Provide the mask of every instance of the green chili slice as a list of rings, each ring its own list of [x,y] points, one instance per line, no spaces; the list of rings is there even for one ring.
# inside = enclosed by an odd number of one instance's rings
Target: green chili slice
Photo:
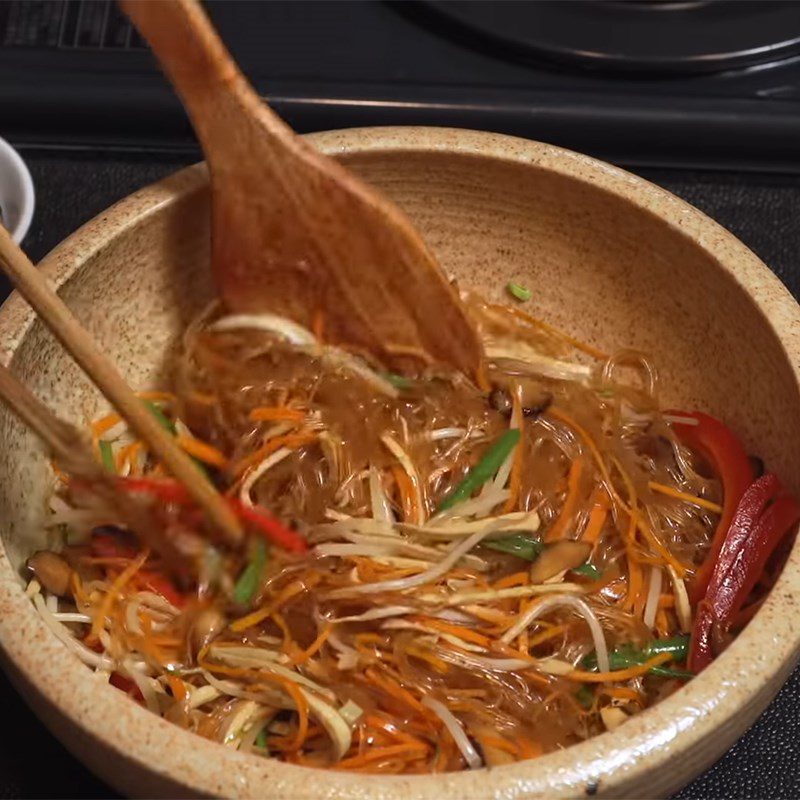
[[[509,282],[506,287],[508,292],[516,299],[522,302],[525,302],[531,299],[532,294],[530,290],[526,287],[514,282]]]
[[[610,671],[621,670],[640,665],[657,655],[663,653],[669,653],[674,661],[680,662],[686,660],[688,654],[689,640],[689,635],[682,635],[671,638],[651,641],[641,649],[630,644],[622,645],[609,654]],[[694,674],[685,670],[680,670],[658,665],[649,670],[650,674],[663,677],[676,678],[684,680],[692,678]],[[597,669],[596,655],[592,653],[583,659],[582,666],[586,669],[593,671]]]
[[[503,433],[482,458],[470,471],[465,477],[441,502],[437,510],[442,511],[468,499],[473,492],[493,477],[519,440],[521,432],[517,429],[509,429]]]
[[[234,587],[233,596],[235,601],[240,604],[247,604],[255,594],[259,586],[267,555],[266,544],[260,537],[256,542],[250,561],[240,575]]]
[[[588,561],[583,564],[571,570],[571,572],[591,579],[596,580],[600,578],[602,573],[597,567]]]
[[[541,553],[544,546],[540,539],[526,532],[519,532],[514,534],[495,539],[484,541],[483,545],[488,548],[496,551],[509,554],[524,559],[531,561],[536,560]]]
[[[144,401],[145,404],[149,411],[164,429],[173,435],[176,435],[176,429],[175,425],[164,413],[160,407],[151,401]]]
[[[102,465],[109,473],[116,474],[116,466],[111,443],[100,439],[99,444],[99,449]]]

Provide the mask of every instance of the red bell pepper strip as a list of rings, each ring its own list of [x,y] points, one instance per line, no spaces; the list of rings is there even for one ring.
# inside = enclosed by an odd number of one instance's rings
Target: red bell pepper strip
[[[268,542],[275,544],[290,552],[303,553],[309,549],[306,540],[297,533],[286,527],[260,507],[247,505],[235,498],[230,498],[229,502],[233,510],[243,521],[249,523],[259,531]]]
[[[123,542],[118,535],[99,529],[92,533],[90,544],[90,548],[93,556],[100,558],[118,558],[131,559],[135,557],[137,553],[134,547]]]
[[[143,583],[146,588],[162,597],[174,606],[180,608],[185,604],[186,599],[168,578],[156,572],[149,570],[140,570],[138,574],[139,580]]]
[[[117,672],[110,674],[109,683],[115,687],[121,690],[135,699],[140,700],[144,699],[141,692],[133,681]]]
[[[705,458],[721,481],[723,490],[723,510],[705,559],[699,568],[689,589],[690,598],[693,603],[697,603],[704,597],[720,551],[740,501],[754,478],[753,469],[743,445],[730,429],[714,417],[701,412],[669,411],[670,415],[696,419],[696,425],[673,422],[671,427],[682,442]]]
[[[122,488],[129,492],[153,495],[165,502],[170,502],[180,505],[191,504],[193,500],[184,486],[176,480],[170,479],[136,478],[126,477],[117,479]]]
[[[236,498],[227,498],[228,503],[236,515],[243,521],[252,525],[270,542],[277,545],[290,552],[306,552],[308,548],[305,539],[279,522],[264,509],[257,506],[248,506]],[[171,502],[181,505],[188,505],[194,502],[183,485],[172,479],[120,478],[122,485],[126,490],[154,495],[165,502]]]
[[[753,483],[742,499],[722,548],[710,580],[706,596],[698,605],[688,661],[689,669],[697,674],[713,660],[712,635],[715,625],[725,629],[742,608],[762,574],[770,556],[800,520],[800,503],[785,493],[775,475],[768,474]]]
[[[721,549],[707,589],[706,602],[712,601],[713,610],[718,618],[722,616],[723,610],[730,601],[731,584],[726,582],[728,575],[733,572],[743,575],[742,560],[747,550],[747,544],[754,534],[754,530],[769,503],[775,499],[781,488],[778,477],[771,473],[767,473],[753,483],[741,499]]]

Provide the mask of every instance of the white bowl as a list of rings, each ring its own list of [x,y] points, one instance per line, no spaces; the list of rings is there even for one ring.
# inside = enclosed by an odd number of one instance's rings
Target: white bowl
[[[10,233],[15,242],[20,242],[27,233],[32,220],[35,202],[34,186],[29,170],[20,156],[6,140],[0,138],[0,215],[3,224]]]

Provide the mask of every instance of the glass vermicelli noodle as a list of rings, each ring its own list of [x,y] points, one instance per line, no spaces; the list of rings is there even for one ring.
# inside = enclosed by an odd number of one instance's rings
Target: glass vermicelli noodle
[[[56,545],[31,557],[27,592],[53,632],[87,666],[155,714],[224,746],[300,765],[372,773],[430,773],[501,765],[546,754],[624,724],[630,717],[676,691],[717,657],[759,608],[778,574],[800,512],[799,505],[724,423],[701,411],[661,407],[657,354],[626,349],[607,355],[513,307],[490,304],[471,292],[462,294],[484,343],[486,362],[478,381],[429,365],[399,376],[377,360],[326,339],[321,315],[311,331],[275,315],[228,316],[212,306],[187,329],[172,386],[139,396],[197,464],[197,480],[212,480],[244,525],[245,543],[237,550],[213,535],[186,491],[113,412],[90,423],[96,456],[172,547],[168,553],[147,549],[115,507],[85,484],[57,470],[48,524]]]

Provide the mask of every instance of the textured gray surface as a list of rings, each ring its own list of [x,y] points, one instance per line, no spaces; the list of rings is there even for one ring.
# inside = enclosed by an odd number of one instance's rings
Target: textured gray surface
[[[770,265],[797,298],[800,291],[800,177],[666,171],[649,171],[641,173],[695,205],[728,228]],[[189,156],[119,155],[24,152],[37,188],[37,214],[24,245],[30,256],[37,261],[74,229],[118,199],[193,160]],[[708,798],[797,798],[800,794],[798,715],[800,708],[800,671],[789,680],[776,699],[749,732],[713,768],[675,796],[681,800],[704,800]],[[8,734],[0,748],[0,798],[93,798],[114,796],[113,792],[90,775],[39,723],[5,679],[0,674],[0,705]],[[0,280],[0,292],[3,297],[9,288]]]

